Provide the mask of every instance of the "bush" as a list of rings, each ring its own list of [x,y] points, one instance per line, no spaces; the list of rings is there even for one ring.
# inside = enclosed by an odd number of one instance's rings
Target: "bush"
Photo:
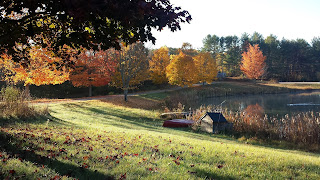
[[[259,105],[256,104],[251,107],[246,109],[245,111],[237,112],[228,111],[227,109],[223,110],[216,106],[201,106],[200,108],[193,110],[193,114],[186,118],[195,122],[192,128],[195,130],[198,130],[200,125],[198,119],[207,112],[221,112],[230,123],[233,123],[233,127],[232,134],[236,136],[245,136],[251,139],[258,138],[259,140],[284,141],[288,143],[293,143],[300,147],[304,147],[309,150],[316,151],[320,150],[320,112],[312,112],[299,113],[291,116],[287,115],[281,118],[275,117],[268,117],[263,111],[259,110]]]
[[[0,118],[2,119],[17,118],[21,119],[32,117],[34,117],[39,114],[33,107],[30,107],[28,101],[27,103],[28,95],[26,92],[19,89],[15,87],[9,86],[8,87],[2,88],[0,94],[0,98],[1,102],[0,107]]]

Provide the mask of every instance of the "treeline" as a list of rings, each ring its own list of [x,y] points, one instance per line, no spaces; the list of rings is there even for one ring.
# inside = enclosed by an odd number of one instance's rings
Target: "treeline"
[[[27,57],[28,62],[21,61],[16,62],[11,55],[4,53],[0,55],[0,80],[6,81],[10,85],[22,84],[25,86],[26,94],[30,94],[30,86],[59,85],[68,81],[75,87],[82,88],[86,87],[89,91],[88,95],[93,96],[92,87],[96,87],[111,86],[122,89],[124,93],[124,100],[127,101],[128,91],[136,88],[148,81],[153,82],[153,86],[168,84],[183,86],[190,86],[197,82],[206,83],[210,83],[215,80],[217,75],[216,62],[209,52],[200,52],[192,48],[191,44],[185,43],[177,50],[177,54],[170,54],[169,48],[165,47],[150,51],[144,47],[143,43],[139,42],[128,45],[123,43],[120,50],[112,49],[95,51],[90,49],[81,48],[77,49],[64,45],[60,53],[70,56],[70,65],[65,65],[65,59],[57,55],[49,43],[47,48],[42,48],[36,45],[21,54],[21,59]],[[69,89],[73,87],[68,86]]]
[[[290,40],[286,39],[278,40],[276,36],[270,35],[265,38],[257,32],[255,32],[251,35],[244,33],[241,37],[235,36],[218,37],[217,35],[207,35],[203,40],[203,44],[202,51],[209,52],[213,55],[217,62],[219,72],[224,73],[228,76],[241,76],[240,64],[242,58],[241,54],[246,51],[249,44],[259,44],[260,49],[267,58],[266,59],[267,70],[263,78],[266,79],[272,79],[280,81],[318,81],[320,78],[320,38],[314,38],[310,45],[306,40],[302,39]]]

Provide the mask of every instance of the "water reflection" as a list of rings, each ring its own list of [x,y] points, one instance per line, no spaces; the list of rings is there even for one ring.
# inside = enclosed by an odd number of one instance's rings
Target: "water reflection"
[[[286,114],[293,114],[301,112],[313,111],[318,112],[320,111],[320,92],[319,92],[302,93],[280,94],[255,95],[241,96],[219,97],[206,99],[200,102],[199,101],[199,105],[217,105],[221,104],[224,100],[226,102],[222,104],[222,108],[226,108],[233,111],[242,111],[240,112],[249,111],[257,113],[262,112],[270,116],[278,116],[276,115],[282,116]]]
[[[248,105],[246,109],[242,112],[244,112],[244,119],[245,123],[246,123],[250,124],[252,119],[261,119],[263,118],[265,113],[264,114],[264,109],[258,104],[254,104],[256,105]]]

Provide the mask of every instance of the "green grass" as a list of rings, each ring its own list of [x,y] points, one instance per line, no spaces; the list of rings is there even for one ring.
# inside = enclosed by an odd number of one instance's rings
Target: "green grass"
[[[320,179],[320,158],[318,154],[260,146],[233,140],[226,136],[201,133],[195,133],[188,129],[171,129],[162,127],[162,120],[158,119],[159,112],[116,106],[102,101],[85,101],[87,102],[53,104],[49,106],[51,117],[23,123],[11,123],[1,126],[0,133],[0,179],[12,179],[16,178],[27,179],[108,179],[223,179]]]
[[[169,95],[169,93],[167,92],[160,92],[158,93],[144,94],[138,95],[141,97],[148,99],[158,100],[162,100],[168,97]]]

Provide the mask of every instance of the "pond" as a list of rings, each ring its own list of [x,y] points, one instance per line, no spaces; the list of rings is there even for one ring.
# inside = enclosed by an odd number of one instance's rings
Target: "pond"
[[[270,116],[283,116],[288,113],[289,115],[298,113],[303,112],[311,111],[318,112],[320,111],[320,91],[312,91],[314,92],[307,91],[309,92],[298,93],[276,94],[253,95],[241,96],[218,97],[205,99],[204,101],[200,101],[202,105],[221,105],[223,109],[227,108],[228,110],[237,111],[247,111],[250,109],[257,110]]]

